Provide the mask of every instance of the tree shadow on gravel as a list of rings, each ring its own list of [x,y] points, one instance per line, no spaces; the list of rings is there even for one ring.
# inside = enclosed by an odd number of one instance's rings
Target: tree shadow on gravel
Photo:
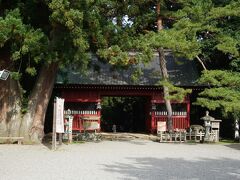
[[[45,135],[43,139],[42,140],[42,144],[50,150],[52,149],[52,139],[51,135]]]
[[[50,150],[52,150],[52,144],[48,142],[44,141],[41,143]]]
[[[120,163],[116,162],[115,164],[103,165],[104,166],[103,170],[106,171],[121,174],[122,179],[144,179],[150,180],[154,179],[158,180],[163,179],[176,179],[181,180],[185,179],[204,180],[210,180],[219,179],[223,180],[240,179],[240,160],[229,159],[225,158],[221,159],[213,159],[207,158],[195,160],[186,160],[182,158],[167,158],[161,159],[155,158],[148,157],[144,158],[126,158],[131,162],[127,163]]]
[[[224,145],[227,147],[232,148],[238,150],[240,150],[240,143],[235,143],[237,144],[232,144]]]

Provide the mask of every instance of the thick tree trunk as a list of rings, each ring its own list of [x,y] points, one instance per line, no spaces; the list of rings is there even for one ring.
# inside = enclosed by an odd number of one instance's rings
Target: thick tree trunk
[[[28,109],[27,113],[24,115],[20,130],[20,135],[24,137],[24,143],[41,143],[42,139],[44,135],[44,126],[45,116],[47,108],[52,92],[58,67],[58,63],[51,63],[53,64],[43,66],[41,70],[38,78],[34,88],[29,98]]]
[[[164,86],[163,85],[163,90],[165,103],[168,115],[167,122],[167,127],[168,131],[172,131],[173,130],[172,121],[172,108],[170,100],[168,99],[169,95],[169,91],[168,87]],[[161,72],[162,74],[163,80],[168,81],[169,76],[168,73],[167,69],[165,56],[163,48],[158,48],[159,59]],[[157,5],[157,9],[156,7],[158,17],[157,21],[157,25],[158,31],[161,31],[163,28],[162,17],[160,16],[160,12],[161,8],[160,1]]]
[[[21,96],[20,87],[17,81],[13,80],[9,78],[5,81],[1,80],[0,83],[0,88],[1,86],[0,93],[0,116],[1,114],[0,121],[0,137],[17,136],[19,136],[19,130],[21,122]]]
[[[21,89],[19,83],[19,82],[14,80],[9,76],[7,80],[0,80],[0,137],[19,136],[19,130],[21,122],[21,96],[22,98]],[[1,58],[0,66],[1,70],[4,69],[8,69],[9,63],[10,65],[10,60],[9,55],[5,54],[6,53],[1,53],[1,55],[0,60]]]

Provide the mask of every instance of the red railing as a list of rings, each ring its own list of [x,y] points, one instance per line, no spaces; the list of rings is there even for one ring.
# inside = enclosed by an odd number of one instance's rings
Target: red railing
[[[72,130],[78,131],[82,130],[81,120],[79,116],[78,115],[74,115],[72,127]]]
[[[99,120],[100,119],[100,115],[92,114],[75,114],[74,117],[73,121],[73,125],[72,130],[77,131],[82,131],[84,130],[83,121],[81,117],[94,117],[99,116]],[[176,129],[185,129],[189,128],[190,124],[188,116],[173,116],[172,121],[173,119],[173,128]],[[160,116],[155,115],[153,120],[154,120],[152,127],[153,132],[154,131],[157,130],[157,122],[160,121],[167,121],[167,116],[165,115],[158,115]],[[99,124],[99,129],[97,130],[100,130],[100,120],[98,121],[94,120],[94,122],[98,122]],[[93,120],[87,120],[89,122]],[[86,123],[86,120],[85,121]]]
[[[189,119],[187,116],[173,116],[172,120],[173,122],[173,128],[176,129],[185,129],[189,128],[190,124]],[[154,127],[155,125],[154,129],[158,128],[157,127],[157,122],[160,121],[167,121],[167,116],[155,116],[154,119]]]

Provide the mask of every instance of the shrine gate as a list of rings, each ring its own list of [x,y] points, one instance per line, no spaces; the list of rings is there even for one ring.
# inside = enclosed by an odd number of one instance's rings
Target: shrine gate
[[[147,66],[141,65],[128,67],[127,69],[114,67],[104,62],[102,62],[95,58],[92,59],[90,70],[87,74],[75,71],[77,70],[73,67],[67,70],[59,72],[55,86],[55,91],[57,91],[60,97],[65,99],[65,114],[69,113],[74,116],[73,125],[73,130],[77,131],[81,131],[84,129],[83,122],[80,120],[84,117],[88,117],[88,121],[95,121],[98,125],[98,130],[101,131],[101,123],[100,119],[101,115],[101,98],[107,96],[134,96],[145,97],[149,100],[145,105],[146,120],[145,121],[147,132],[155,133],[157,128],[157,121],[167,121],[167,113],[164,102],[163,95],[163,90],[161,86],[155,84],[161,79],[160,65],[159,67],[158,56]],[[176,59],[169,53],[166,54],[167,60],[167,66],[171,81],[176,85],[187,88],[195,88],[195,82],[198,77],[196,64],[192,61],[184,59]],[[190,125],[190,104],[191,102],[189,97],[185,97],[184,101],[180,102],[172,102],[173,116],[173,125],[174,129],[187,129]],[[139,66],[142,70],[142,74],[137,82],[133,81],[130,77]]]

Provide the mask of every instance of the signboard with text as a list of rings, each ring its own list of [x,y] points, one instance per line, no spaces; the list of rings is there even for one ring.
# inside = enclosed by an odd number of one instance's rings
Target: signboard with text
[[[58,98],[56,98],[56,133],[64,133],[64,99]]]

